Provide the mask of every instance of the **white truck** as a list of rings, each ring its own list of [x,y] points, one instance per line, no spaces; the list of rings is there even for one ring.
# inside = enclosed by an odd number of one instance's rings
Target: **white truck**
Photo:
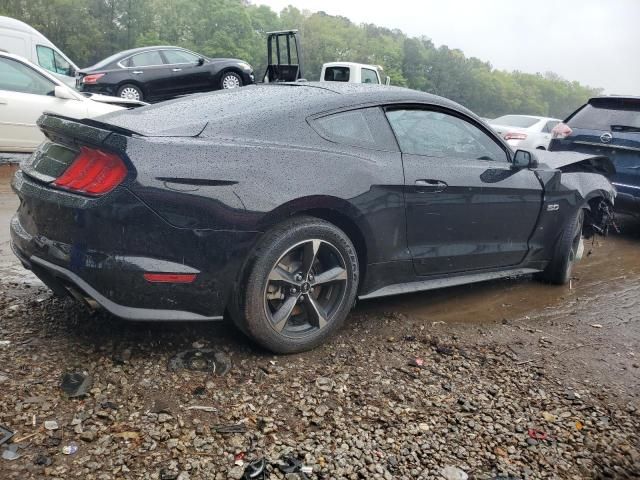
[[[380,66],[348,62],[332,62],[323,64],[320,77],[320,81],[333,81],[353,83],[360,83],[381,84],[390,85],[390,79],[387,75],[383,77],[383,70]]]
[[[59,49],[42,34],[24,22],[8,17],[0,16],[0,51],[18,55],[47,70],[60,80],[71,87],[75,87],[75,77],[78,67]]]

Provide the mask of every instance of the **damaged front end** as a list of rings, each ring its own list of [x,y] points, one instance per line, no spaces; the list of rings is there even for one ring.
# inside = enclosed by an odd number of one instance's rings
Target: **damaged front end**
[[[588,239],[597,234],[606,236],[611,228],[616,228],[613,208],[617,191],[608,178],[615,174],[615,168],[610,159],[605,156],[583,154],[575,152],[558,152],[537,151],[533,153],[538,161],[539,167],[536,172],[545,189],[545,205],[561,205],[567,216],[581,207],[585,210],[585,218],[583,230],[584,237]]]

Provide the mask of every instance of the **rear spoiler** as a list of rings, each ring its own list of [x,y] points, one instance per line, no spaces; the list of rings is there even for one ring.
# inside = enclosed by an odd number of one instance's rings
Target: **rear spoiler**
[[[146,132],[140,128],[135,130],[91,118],[75,119],[61,115],[49,113],[45,113],[39,118],[37,125],[48,138],[63,136],[85,141],[97,145],[105,141],[110,134],[114,133],[129,137],[133,136],[150,137],[198,137],[208,125],[207,121],[194,124],[182,125],[174,128],[156,132]]]

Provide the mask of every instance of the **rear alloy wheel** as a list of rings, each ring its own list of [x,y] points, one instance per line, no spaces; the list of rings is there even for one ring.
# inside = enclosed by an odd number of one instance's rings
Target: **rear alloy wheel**
[[[139,87],[135,85],[131,84],[126,84],[118,89],[117,96],[125,99],[130,100],[143,101],[143,94]]]
[[[243,84],[242,79],[237,73],[233,72],[225,72],[221,78],[220,83],[221,89],[230,89],[242,87]]]
[[[302,217],[287,222],[268,233],[255,255],[255,262],[248,277],[238,309],[240,316],[239,327],[260,344],[276,353],[292,353],[311,349],[324,341],[340,327],[354,302],[358,281],[358,266],[356,252],[350,240],[340,229],[325,221],[309,217]]]
[[[580,209],[569,221],[562,232],[557,242],[553,258],[544,271],[537,274],[537,278],[546,282],[561,285],[565,284],[569,282],[574,264],[582,258],[584,250],[583,226],[584,222],[584,210]]]

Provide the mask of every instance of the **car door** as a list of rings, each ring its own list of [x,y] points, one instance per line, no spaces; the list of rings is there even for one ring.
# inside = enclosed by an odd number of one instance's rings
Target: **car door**
[[[210,89],[211,83],[211,77],[210,72],[206,63],[199,64],[200,57],[190,52],[180,49],[168,49],[162,51],[165,61],[170,68],[172,73],[171,92],[176,95],[198,92],[206,89]]]
[[[174,80],[172,74],[171,67],[165,64],[162,56],[159,50],[150,50],[133,55],[123,61],[123,65],[128,69],[129,75],[131,80],[142,85],[146,98],[157,98],[171,95]]]
[[[0,57],[0,150],[25,151],[32,151],[45,139],[36,124],[37,120],[43,112],[47,111],[79,117],[86,113],[86,107],[83,101],[77,100],[60,99],[53,95],[56,84],[27,65],[11,58]]]
[[[521,263],[528,251],[528,241],[535,227],[542,201],[542,187],[534,172],[527,169],[515,170],[511,168],[509,150],[487,130],[466,116],[445,109],[421,107],[417,108],[394,107],[387,109],[386,114],[401,147],[405,177],[405,199],[408,245],[417,275],[436,275],[482,269],[507,267]]]

